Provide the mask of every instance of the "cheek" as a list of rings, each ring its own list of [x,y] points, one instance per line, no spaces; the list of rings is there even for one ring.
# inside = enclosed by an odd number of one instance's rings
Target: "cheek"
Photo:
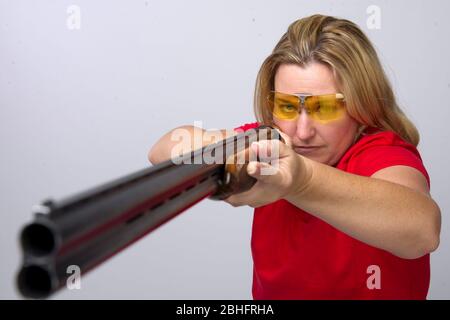
[[[343,122],[337,123],[333,126],[328,128],[323,128],[326,136],[327,141],[332,148],[335,149],[334,151],[339,153],[346,150],[352,144],[356,134],[357,130],[357,124],[354,120],[350,118],[346,118]]]
[[[296,131],[296,121],[285,121],[277,119],[274,118],[273,122],[281,131],[291,137],[292,137],[295,135]]]

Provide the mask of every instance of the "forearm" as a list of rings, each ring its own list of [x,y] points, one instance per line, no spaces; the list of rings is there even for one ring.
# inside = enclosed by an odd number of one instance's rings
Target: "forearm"
[[[439,219],[439,208],[433,200],[426,195],[404,186],[375,178],[365,177],[347,173],[326,165],[304,158],[311,173],[309,180],[305,187],[301,187],[286,197],[289,202],[321,219],[350,236],[375,247],[383,249],[403,258],[416,258],[434,250],[438,244],[435,237],[437,223],[436,219]]]
[[[182,126],[173,129],[164,135],[153,145],[148,154],[149,161],[153,164],[157,164],[171,158],[171,153],[174,147],[181,143],[178,139],[174,139],[174,132],[178,130],[185,130],[189,135],[194,136],[194,132],[195,126]],[[194,147],[193,144],[194,144],[193,139],[191,139],[189,147]],[[198,131],[202,129],[197,128]]]
[[[152,147],[148,154],[149,161],[153,164],[157,164],[166,160],[171,159],[172,156],[179,156],[179,155],[225,139],[236,134],[235,130],[213,130],[209,131],[193,126],[181,126],[170,131],[160,138]]]

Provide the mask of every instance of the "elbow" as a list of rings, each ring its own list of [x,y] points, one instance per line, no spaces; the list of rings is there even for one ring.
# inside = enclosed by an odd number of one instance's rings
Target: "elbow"
[[[425,213],[425,218],[424,223],[420,225],[418,229],[413,234],[414,241],[409,242],[408,249],[400,254],[395,254],[398,256],[405,259],[416,259],[433,252],[437,250],[439,246],[440,242],[441,216],[441,212],[439,206],[431,199],[431,206]]]
[[[430,253],[436,251],[439,246],[440,242],[441,218],[441,212],[439,207],[435,201],[431,199],[432,205],[432,209],[430,209],[430,213],[429,224],[426,240],[424,241],[426,250],[426,253]]]
[[[427,253],[430,253],[436,251],[438,249],[440,242],[440,237],[439,235],[435,235],[437,236],[429,242]]]
[[[415,248],[403,256],[399,255],[401,257],[405,259],[417,259],[427,254],[429,254],[437,250],[439,246],[440,242],[440,237],[438,232],[437,234],[433,234],[429,235],[427,239],[422,239],[421,243],[417,244]]]
[[[156,165],[157,164],[161,161],[157,155],[158,154],[155,150],[154,151],[155,147],[152,147],[149,151],[147,155],[147,157],[149,161],[152,165]]]
[[[172,130],[167,133],[156,142],[149,151],[147,155],[148,160],[151,164],[155,165],[168,160],[171,159],[173,149],[181,146],[181,150],[191,150],[191,144],[193,132],[193,126],[181,126]]]
[[[403,259],[412,260],[420,258],[437,250],[439,246],[440,241],[438,236],[434,236],[429,239],[418,242],[416,241],[413,245],[398,251],[392,249],[391,253],[396,256]]]
[[[147,157],[148,161],[152,164],[154,164],[153,161],[153,157],[152,150],[150,149],[147,155]]]

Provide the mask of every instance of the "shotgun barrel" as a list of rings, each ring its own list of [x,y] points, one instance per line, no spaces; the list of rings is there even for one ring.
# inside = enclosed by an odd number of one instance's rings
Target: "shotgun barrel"
[[[182,155],[178,158],[169,160],[59,201],[47,200],[34,207],[34,220],[24,227],[20,234],[20,242],[23,254],[23,260],[18,273],[16,281],[19,292],[26,298],[45,298],[64,287],[69,277],[68,268],[76,265],[84,274],[187,209],[207,197],[218,200],[224,199],[230,195],[248,190],[257,181],[246,174],[245,168],[248,162],[248,158],[240,164],[235,161],[238,154],[248,151],[250,142],[265,139],[282,139],[277,131],[270,127],[262,126],[254,130],[249,130],[216,143]],[[205,163],[203,156],[206,153],[221,161]],[[226,150],[232,150],[231,156],[227,154]]]

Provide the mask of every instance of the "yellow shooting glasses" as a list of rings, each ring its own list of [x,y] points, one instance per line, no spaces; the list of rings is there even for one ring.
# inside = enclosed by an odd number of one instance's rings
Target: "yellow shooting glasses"
[[[303,108],[311,118],[321,123],[325,123],[342,118],[345,110],[345,106],[344,95],[340,93],[327,94],[321,95],[316,95],[300,93],[296,94],[288,94],[272,91],[269,95],[268,99],[273,115],[280,120],[296,120]]]

